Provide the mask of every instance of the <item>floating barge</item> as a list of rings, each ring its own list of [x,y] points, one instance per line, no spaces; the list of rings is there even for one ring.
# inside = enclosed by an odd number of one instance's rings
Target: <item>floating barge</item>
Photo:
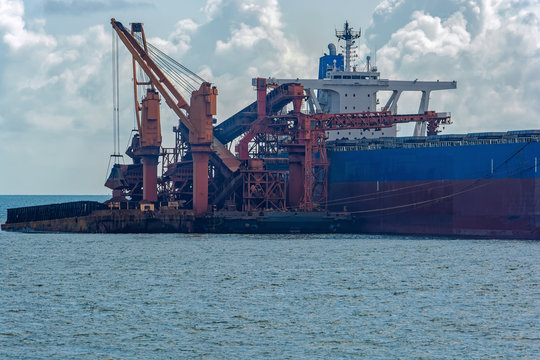
[[[196,217],[192,210],[182,210],[165,206],[149,209],[117,209],[98,202],[81,201],[65,203],[9,209],[7,222],[2,225],[2,230],[9,231],[34,232],[109,233],[271,233],[350,233],[359,228],[351,215],[346,213],[296,212],[251,212],[221,211]]]

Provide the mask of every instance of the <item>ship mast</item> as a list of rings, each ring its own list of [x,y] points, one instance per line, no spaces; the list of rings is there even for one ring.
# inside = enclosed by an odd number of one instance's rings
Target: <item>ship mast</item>
[[[336,31],[336,37],[341,40],[345,40],[345,72],[351,72],[350,66],[351,58],[351,51],[356,39],[360,38],[361,34],[361,30],[353,31],[353,27],[349,27],[348,21],[346,21],[344,25],[344,31]]]

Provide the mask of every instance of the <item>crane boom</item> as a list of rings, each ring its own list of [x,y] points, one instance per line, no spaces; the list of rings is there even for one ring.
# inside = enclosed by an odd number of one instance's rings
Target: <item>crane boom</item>
[[[119,22],[112,18],[111,21],[112,26],[128,50],[150,79],[150,80],[164,98],[166,103],[175,113],[183,124],[191,131],[195,131],[195,127],[189,118],[184,114],[183,109],[189,113],[190,108],[188,103],[149,56],[147,52],[142,47],[129,31]]]
[[[223,163],[231,172],[235,172],[239,167],[240,163],[228,149],[217,139],[213,137],[211,123],[208,125],[208,114],[204,114],[197,108],[192,110],[193,102],[193,97],[190,105],[184,97],[179,92],[151,58],[148,53],[139,43],[129,31],[118,21],[112,17],[111,24],[119,37],[133,57],[150,79],[151,83],[165,99],[166,103],[175,113],[188,130],[190,135],[190,139],[199,139],[199,141],[212,143],[212,149]],[[213,96],[217,95],[217,90],[210,88],[210,83],[203,83],[198,91],[192,93],[197,98],[204,94],[208,96],[211,92]],[[210,104],[214,103],[213,109],[208,109],[215,111],[215,103],[210,100]],[[141,32],[142,32],[142,25],[138,24]],[[198,105],[203,105],[207,101],[203,101]],[[187,116],[183,111],[184,109],[188,114]]]

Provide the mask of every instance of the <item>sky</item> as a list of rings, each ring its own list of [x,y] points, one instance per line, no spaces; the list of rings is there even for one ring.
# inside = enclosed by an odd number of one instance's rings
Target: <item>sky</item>
[[[445,128],[444,133],[460,133],[540,128],[540,0],[332,0],[191,0],[0,0],[0,160],[2,164],[0,194],[106,194],[110,191],[104,187],[110,155],[113,150],[111,44],[111,17],[127,25],[131,22],[142,22],[149,41],[219,88],[217,121],[225,119],[256,99],[250,80],[254,77],[311,78],[317,77],[318,59],[327,49],[328,42],[336,42],[334,32],[347,20],[353,28],[362,30],[362,37],[358,43],[358,67],[363,67],[366,54],[372,56],[383,78],[399,80],[457,80],[457,90],[431,93],[430,110],[451,112],[454,124]],[[126,49],[120,49],[120,126],[122,147],[127,144],[134,119],[132,93],[131,59]],[[165,146],[173,146],[172,128],[177,122],[172,113],[162,107],[162,128]],[[400,101],[398,110],[401,114],[418,110],[418,95],[406,95]],[[403,128],[398,135],[407,136],[409,129]]]

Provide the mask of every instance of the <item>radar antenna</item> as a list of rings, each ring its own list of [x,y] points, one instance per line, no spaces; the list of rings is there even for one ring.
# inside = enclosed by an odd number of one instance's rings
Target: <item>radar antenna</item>
[[[345,40],[345,71],[350,72],[351,55],[351,51],[353,46],[355,42],[354,40],[360,38],[361,34],[361,30],[353,31],[353,28],[349,26],[348,21],[346,21],[344,25],[344,31],[336,31],[336,37],[341,40]]]

